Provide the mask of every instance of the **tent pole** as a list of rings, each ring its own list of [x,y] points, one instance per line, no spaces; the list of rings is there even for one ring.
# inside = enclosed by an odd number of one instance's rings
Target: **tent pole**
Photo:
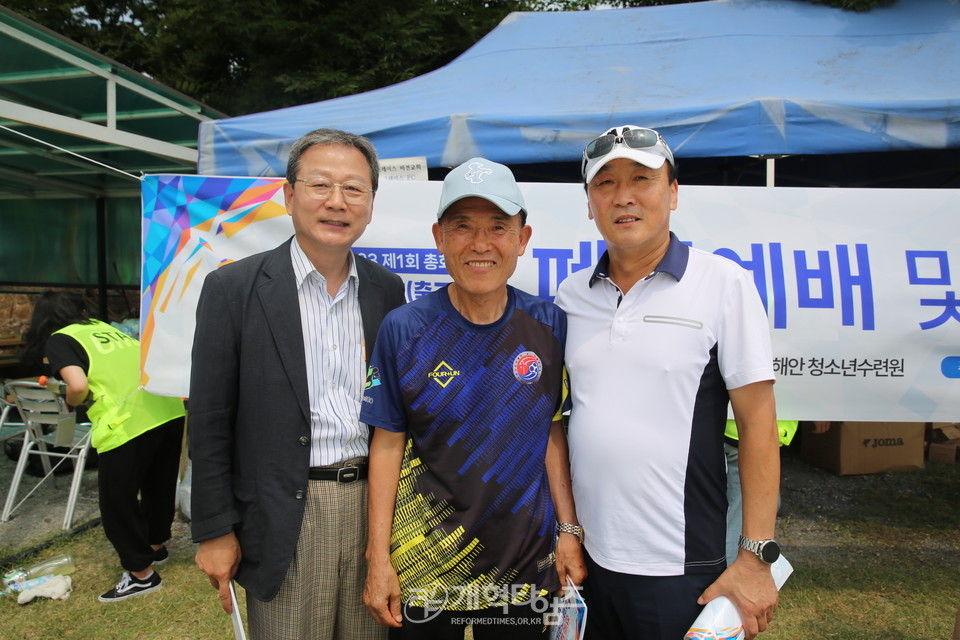
[[[98,302],[100,318],[105,322],[109,323],[107,300],[106,261],[106,197],[97,197],[96,202],[96,233],[97,255],[97,272]]]
[[[775,186],[775,159],[772,157],[766,157],[766,186],[771,187]]]

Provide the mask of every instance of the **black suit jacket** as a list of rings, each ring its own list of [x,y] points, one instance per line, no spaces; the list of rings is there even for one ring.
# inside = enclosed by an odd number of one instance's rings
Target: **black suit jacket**
[[[196,543],[235,531],[243,557],[235,579],[256,598],[266,602],[275,596],[295,551],[304,510],[308,482],[310,429],[306,364],[295,279],[288,241],[277,248],[221,267],[206,277],[198,305],[188,409],[191,454],[193,469],[191,496],[192,535]],[[368,359],[384,314],[405,302],[402,280],[387,270],[355,254],[359,281],[359,300]]]

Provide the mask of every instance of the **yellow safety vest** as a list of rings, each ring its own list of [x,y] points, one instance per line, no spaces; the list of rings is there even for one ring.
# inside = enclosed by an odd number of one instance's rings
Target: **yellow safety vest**
[[[93,321],[88,324],[72,324],[56,332],[74,338],[83,348],[89,358],[88,383],[94,402],[86,411],[93,426],[91,445],[100,453],[111,450],[152,429],[185,414],[182,399],[157,396],[145,391],[139,386],[140,345],[139,341],[109,325],[99,321]]]
[[[785,446],[789,445],[795,435],[798,428],[799,421],[783,420],[777,420],[777,424],[779,441],[780,446]],[[727,420],[724,436],[738,441],[738,432],[735,420]]]

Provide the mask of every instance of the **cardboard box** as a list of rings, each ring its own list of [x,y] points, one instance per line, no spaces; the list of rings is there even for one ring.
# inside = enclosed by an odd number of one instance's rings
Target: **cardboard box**
[[[960,439],[960,424],[952,423],[931,423],[931,434],[930,441],[933,442],[943,443],[952,440]]]
[[[955,439],[943,443],[931,442],[929,446],[929,460],[933,462],[941,462],[949,464],[956,463],[960,454],[960,439]]]
[[[824,434],[813,434],[812,425],[806,425],[801,437],[801,456],[804,461],[831,471],[839,475],[869,474],[890,471],[904,471],[924,468],[924,439],[925,423],[867,422],[844,422],[831,428]]]

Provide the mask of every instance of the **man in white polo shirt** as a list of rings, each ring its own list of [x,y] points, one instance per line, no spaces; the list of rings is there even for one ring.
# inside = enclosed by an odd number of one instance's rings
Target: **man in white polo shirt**
[[[751,277],[734,261],[686,246],[670,230],[670,213],[677,208],[678,190],[673,154],[658,132],[630,125],[612,129],[586,145],[582,167],[590,219],[594,220],[608,247],[595,268],[577,272],[562,282],[555,302],[568,314],[569,327],[565,353],[571,386],[572,408],[569,430],[573,490],[588,555],[584,596],[589,608],[587,634],[592,638],[682,639],[705,602],[724,594],[739,608],[748,639],[768,627],[779,597],[768,566],[780,555],[774,536],[779,470],[771,346],[766,316]],[[727,568],[724,551],[726,503],[723,439],[728,400],[732,405],[740,432],[740,469],[743,493],[743,534],[737,559]]]

